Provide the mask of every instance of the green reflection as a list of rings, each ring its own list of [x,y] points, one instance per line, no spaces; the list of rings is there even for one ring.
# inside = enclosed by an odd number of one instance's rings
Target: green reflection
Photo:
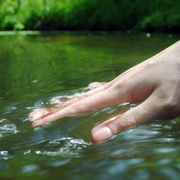
[[[156,36],[148,39],[145,34],[138,36],[130,35],[132,36],[121,36],[109,35],[105,36],[99,35],[92,36],[86,35],[67,35],[63,34],[61,35],[55,34],[49,35],[43,34],[40,36],[32,35],[0,36],[0,54],[1,58],[0,65],[0,83],[2,88],[0,90],[0,97],[13,97],[19,95],[24,96],[28,95],[32,96],[38,94],[71,89],[74,89],[87,86],[89,82],[98,81],[109,81],[127,69],[155,54],[176,40],[174,39],[170,38],[167,42],[163,40],[162,36]]]

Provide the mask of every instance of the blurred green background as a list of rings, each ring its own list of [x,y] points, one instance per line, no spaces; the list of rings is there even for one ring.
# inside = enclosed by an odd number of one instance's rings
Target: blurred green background
[[[107,31],[122,31],[133,30],[140,31],[173,32],[179,32],[180,28],[180,0],[153,0],[149,1],[145,0],[104,0],[106,1],[100,0],[0,0],[0,30],[49,30],[81,30],[100,31],[98,30]]]

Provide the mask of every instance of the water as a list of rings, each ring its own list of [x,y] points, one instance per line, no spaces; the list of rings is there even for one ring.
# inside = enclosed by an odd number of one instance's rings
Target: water
[[[179,35],[148,34],[144,33],[140,34],[125,34],[117,33],[104,35],[105,33],[94,34],[88,33],[34,34],[4,35],[0,36],[0,86],[1,84],[0,94],[0,179],[12,179],[16,180],[23,179],[52,180],[61,179],[129,179],[137,180],[156,179],[180,179],[180,160],[179,156],[180,150],[180,132],[179,128],[180,124],[180,118],[167,121],[156,121],[128,129],[119,133],[111,138],[100,144],[92,144],[90,136],[91,129],[100,121],[104,119],[108,116],[115,113],[121,108],[129,109],[136,105],[125,103],[88,112],[75,117],[66,117],[51,123],[38,127],[32,128],[28,116],[34,109],[49,106],[49,100],[55,96],[64,95],[72,95],[75,93],[84,93],[87,89],[88,84],[95,81],[106,82],[111,80],[129,68],[159,52],[179,39]]]

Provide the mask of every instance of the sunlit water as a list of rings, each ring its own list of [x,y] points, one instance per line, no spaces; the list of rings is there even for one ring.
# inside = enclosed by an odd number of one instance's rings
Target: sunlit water
[[[145,34],[137,35],[116,33],[112,34],[103,34],[92,34],[88,33],[80,34],[71,33],[57,34],[27,35],[24,33],[17,35],[6,35],[0,36],[0,86],[1,84],[0,94],[0,179],[40,179],[44,180],[49,179],[131,179],[135,180],[158,179],[180,179],[180,118],[167,121],[163,121],[157,120],[146,124],[131,128],[121,132],[100,144],[91,144],[90,133],[93,127],[106,118],[116,114],[120,110],[127,110],[137,106],[127,102],[109,107],[91,111],[75,117],[66,117],[51,123],[38,127],[32,128],[27,115],[35,109],[51,106],[49,100],[54,97],[63,95],[68,96],[78,93],[83,93],[87,91],[88,84],[94,81],[106,82],[111,80],[127,69],[150,57],[179,39],[179,36]]]

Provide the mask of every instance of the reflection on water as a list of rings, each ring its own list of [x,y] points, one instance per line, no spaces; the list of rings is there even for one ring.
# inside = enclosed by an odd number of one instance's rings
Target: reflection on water
[[[168,121],[156,121],[139,126],[130,128],[117,134],[104,142],[100,144],[91,144],[90,135],[92,128],[102,121],[113,116],[119,111],[123,112],[136,106],[136,104],[124,103],[84,113],[75,117],[65,117],[61,119],[42,126],[32,128],[27,115],[35,109],[51,106],[50,99],[57,96],[61,96],[61,101],[65,101],[74,94],[78,95],[87,91],[86,85],[94,81],[107,82],[130,67],[151,56],[168,46],[177,40],[177,37],[171,38],[165,35],[152,35],[148,38],[145,33],[144,35],[131,35],[117,36],[117,34],[104,36],[100,35],[72,34],[68,35],[64,34],[45,34],[41,35],[34,35],[0,36],[0,53],[1,57],[0,74],[0,85],[1,83],[0,95],[0,179],[54,179],[134,179],[141,180],[152,179],[180,179],[180,161],[179,157],[180,149],[179,143],[180,141],[179,125],[180,127],[180,118]],[[58,98],[53,100],[55,104],[58,100]]]

